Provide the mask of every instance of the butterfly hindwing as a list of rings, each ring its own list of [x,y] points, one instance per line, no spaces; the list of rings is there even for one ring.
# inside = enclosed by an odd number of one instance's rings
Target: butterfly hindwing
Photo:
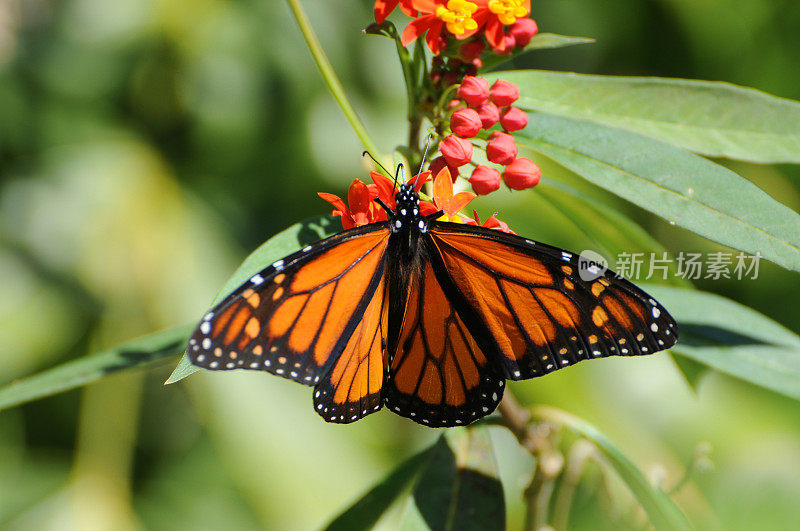
[[[506,378],[517,380],[540,376],[582,360],[608,356],[648,354],[668,348],[677,340],[675,323],[663,307],[636,286],[608,271],[594,280],[586,281],[579,276],[577,257],[560,249],[489,229],[438,222],[430,236],[435,248],[433,260],[440,260],[459,292],[469,306],[477,312],[498,352]]]
[[[472,331],[464,322],[446,296],[431,263],[426,261],[411,276],[399,339],[391,359],[384,397],[387,408],[426,426],[436,427],[464,425],[493,412],[503,395],[505,381],[472,336]]]
[[[345,347],[382,280],[389,232],[383,224],[354,229],[319,242],[276,262],[253,277],[209,312],[192,335],[187,352],[191,361],[202,367],[216,370],[241,368],[267,371],[307,385],[316,385]]]

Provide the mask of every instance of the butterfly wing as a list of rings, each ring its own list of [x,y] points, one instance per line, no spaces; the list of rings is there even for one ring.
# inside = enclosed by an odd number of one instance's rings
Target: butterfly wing
[[[615,355],[633,355],[648,354],[669,348],[677,341],[677,328],[673,319],[659,303],[633,284],[609,271],[588,282],[579,276],[578,257],[561,249],[490,229],[438,221],[429,234],[430,256],[434,267],[445,271],[457,288],[450,301],[466,316],[472,315],[481,321],[473,332],[480,343],[500,359],[505,377],[516,380],[540,376],[582,360]]]
[[[314,394],[314,408],[327,422],[346,423],[353,422],[380,409],[382,404],[382,391],[385,369],[385,359],[388,318],[388,293],[385,280],[381,279],[355,330],[331,368],[322,378],[316,387]]]
[[[384,222],[349,230],[317,243],[272,264],[253,277],[209,312],[192,335],[187,351],[190,361],[207,369],[223,370],[239,368],[266,371],[308,385],[318,385],[315,401],[318,414],[328,408],[327,420],[333,414],[331,407],[341,416],[355,402],[362,412],[363,406],[375,402],[374,395],[380,391],[380,382],[375,379],[377,372],[383,373],[382,357],[369,337],[370,327],[382,330],[383,282],[389,233]],[[349,363],[354,356],[366,357],[370,364],[366,378],[360,370],[352,374]],[[345,385],[359,389],[343,394],[334,392]],[[332,379],[325,378],[330,371]]]
[[[418,269],[408,274],[407,293],[398,340],[392,341],[389,373],[384,392],[384,400],[388,408],[398,414],[430,427],[465,425],[492,412],[502,397],[505,381],[472,336],[472,323],[465,322],[449,301],[444,291],[453,288],[448,284],[443,285],[429,261],[422,260]]]

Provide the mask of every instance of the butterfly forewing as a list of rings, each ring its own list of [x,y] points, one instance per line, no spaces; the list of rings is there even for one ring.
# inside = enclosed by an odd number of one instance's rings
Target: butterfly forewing
[[[542,375],[585,359],[615,355],[649,354],[670,347],[677,340],[675,322],[658,303],[634,285],[610,272],[591,281],[584,281],[578,273],[577,257],[559,249],[488,229],[440,222],[429,234],[438,255],[432,261],[441,264],[470,308],[477,312],[500,357],[506,378],[518,380]]]
[[[389,233],[383,224],[354,230],[334,236],[276,262],[252,278],[209,312],[193,334],[187,350],[190,360],[195,364],[212,370],[241,368],[267,371],[309,385],[317,383],[353,334],[382,279]]]

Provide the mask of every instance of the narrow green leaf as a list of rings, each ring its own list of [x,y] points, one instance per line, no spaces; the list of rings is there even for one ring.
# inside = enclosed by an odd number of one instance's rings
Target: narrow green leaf
[[[336,233],[340,231],[341,227],[331,216],[318,216],[293,225],[269,239],[246,258],[224,285],[213,301],[212,307],[221,301],[247,280],[273,262],[309,244]],[[184,354],[175,369],[166,381],[165,385],[173,384],[198,371],[199,367],[194,366]]]
[[[539,152],[588,180],[673,223],[719,243],[753,254],[760,252],[762,256],[786,268],[800,271],[800,216],[733,172],[701,157],[644,136],[591,122],[540,113],[534,113],[526,129],[517,133],[517,141],[522,146]]]
[[[590,44],[595,42],[595,39],[587,37],[572,36],[568,36],[550,33],[540,33],[535,36],[524,50],[550,49],[559,48],[583,44]]]
[[[427,462],[435,446],[432,446],[407,459],[350,507],[337,517],[326,527],[328,531],[362,529],[372,529],[380,518],[401,495],[417,474],[422,466]]]
[[[118,371],[143,366],[166,357],[177,355],[182,352],[194,325],[179,326],[139,338],[108,350],[74,360],[22,379],[18,380],[0,388],[0,410],[5,409],[71,389],[93,382]]]
[[[670,353],[673,361],[689,387],[696,395],[701,382],[706,374],[711,372],[710,368],[706,365],[675,353],[674,349]]]
[[[495,73],[491,77],[505,79],[519,85],[522,95],[517,104],[520,108],[594,121],[644,134],[701,154],[763,163],[800,162],[800,102],[779,98],[754,89],[740,87],[726,83],[645,77],[622,77],[587,75],[547,71],[527,70]]]
[[[678,322],[680,339],[671,351],[722,372],[796,399],[800,399],[800,337],[784,327],[752,309],[712,293],[663,286],[649,285],[644,288],[662,303]]]
[[[559,409],[547,406],[537,406],[532,409],[533,416],[553,421],[566,427],[577,434],[587,438],[594,442],[646,512],[651,522],[656,529],[673,530],[692,529],[691,525],[682,511],[663,490],[650,484],[642,473],[628,458],[624,453],[592,425]]]
[[[586,37],[568,36],[550,33],[542,33],[536,35],[525,48],[511,55],[486,54],[483,59],[482,71],[487,71],[509,61],[514,58],[527,54],[536,50],[560,48],[577,45],[594,43],[595,39]]]
[[[403,524],[404,529],[425,527],[432,530],[471,529],[480,530],[505,529],[505,503],[492,444],[487,426],[469,428],[452,428],[440,438],[418,480],[413,493],[413,501],[407,508]]]

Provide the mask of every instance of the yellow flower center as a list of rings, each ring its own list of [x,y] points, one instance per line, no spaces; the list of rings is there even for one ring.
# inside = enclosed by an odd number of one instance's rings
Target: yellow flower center
[[[456,223],[464,223],[466,219],[459,214],[453,214],[451,215],[446,213],[436,219],[442,221]]]
[[[454,35],[461,35],[469,31],[473,31],[477,29],[477,22],[471,17],[477,9],[477,4],[464,0],[449,0],[445,6],[441,5],[437,7],[436,16],[445,23],[448,31]]]
[[[518,18],[522,18],[528,15],[528,11],[523,5],[523,0],[489,0],[488,5],[490,11],[497,16],[500,21],[505,25],[513,24]]]

